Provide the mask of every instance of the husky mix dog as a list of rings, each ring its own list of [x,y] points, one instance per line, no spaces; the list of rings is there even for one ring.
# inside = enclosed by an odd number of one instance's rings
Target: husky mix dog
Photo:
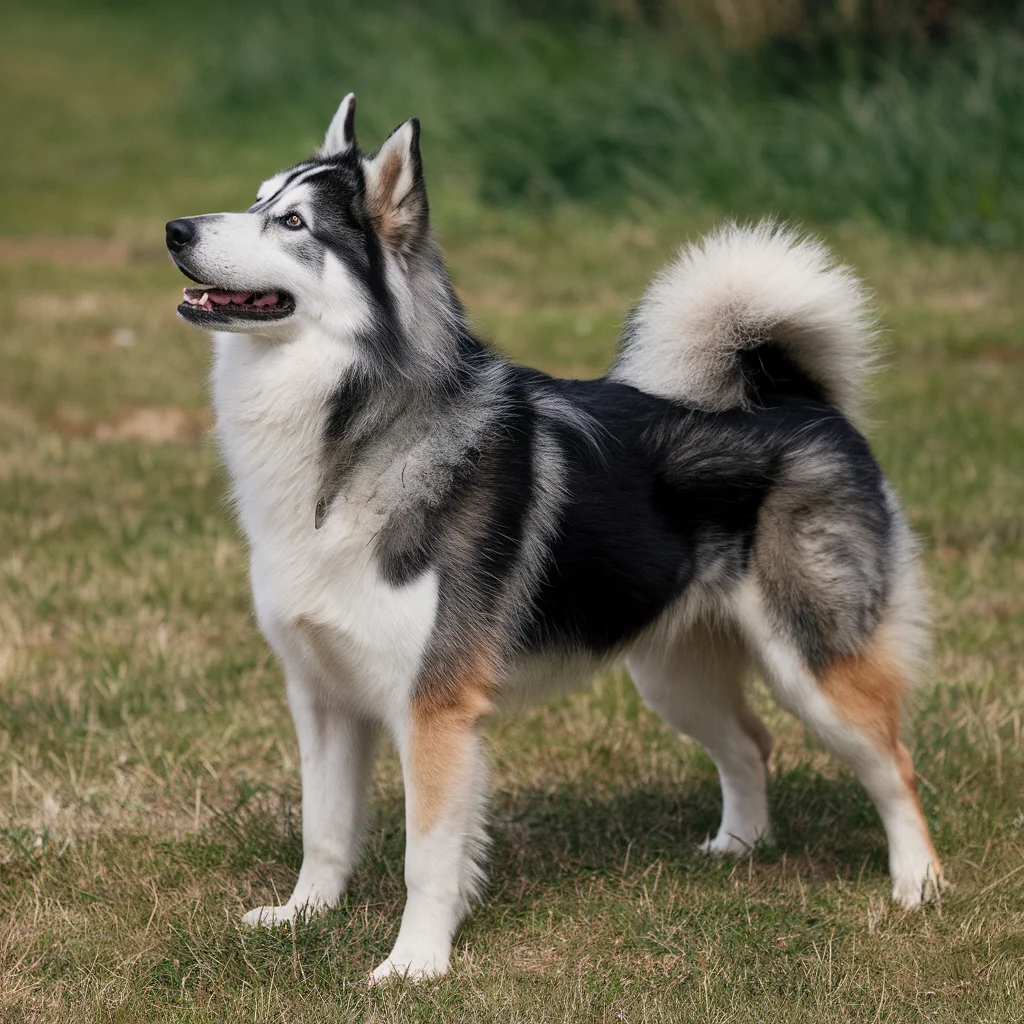
[[[251,582],[258,623],[283,665],[301,756],[303,863],[289,902],[250,910],[245,923],[274,926],[337,901],[358,862],[377,730],[383,725],[399,750],[406,794],[406,905],[394,949],[371,978],[436,976],[448,968],[455,931],[484,878],[488,770],[481,728],[493,710],[589,681],[596,671],[623,657],[642,696],[671,726],[702,743],[720,771],[722,826],[703,848],[712,854],[743,854],[770,835],[766,785],[771,736],[744,698],[747,671],[759,671],[778,700],[853,769],[877,806],[888,837],[894,899],[908,908],[937,894],[943,878],[917,795],[910,757],[900,741],[901,706],[927,638],[914,543],[896,499],[856,427],[859,392],[871,362],[872,327],[861,284],[820,245],[772,224],[724,228],[688,247],[659,275],[625,323],[617,360],[601,380],[561,380],[507,361],[473,335],[430,230],[416,118],[399,125],[374,157],[356,148],[353,95],[342,102],[317,155],[265,181],[248,211],[175,219],[165,229],[170,256],[191,281],[177,312],[187,323],[216,332],[212,386],[219,440],[251,554]]]

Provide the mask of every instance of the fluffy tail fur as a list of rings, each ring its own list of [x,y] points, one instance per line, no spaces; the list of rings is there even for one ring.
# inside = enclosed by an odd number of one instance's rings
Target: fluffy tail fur
[[[862,385],[872,369],[875,330],[862,283],[850,269],[838,264],[824,245],[768,220],[752,226],[727,225],[682,250],[676,259],[659,273],[626,323],[622,339],[622,350],[610,376],[650,393],[711,410],[750,406],[766,391],[819,395],[854,420],[858,416]]]

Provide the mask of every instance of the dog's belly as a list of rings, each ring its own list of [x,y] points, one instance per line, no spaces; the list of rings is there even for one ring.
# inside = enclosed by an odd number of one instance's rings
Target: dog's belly
[[[572,691],[583,689],[590,685],[598,673],[606,669],[617,660],[615,656],[606,657],[578,652],[553,651],[538,652],[518,658],[504,668],[497,682],[498,690],[497,701],[503,710],[514,712]]]
[[[266,544],[253,546],[251,572],[255,610],[260,627],[289,673],[297,673],[322,688],[326,696],[362,716],[389,721],[400,715],[410,696],[435,622],[439,582],[435,572],[425,573],[410,584],[395,588],[380,578],[365,537],[339,539],[336,523],[333,537],[316,534],[300,547]]]

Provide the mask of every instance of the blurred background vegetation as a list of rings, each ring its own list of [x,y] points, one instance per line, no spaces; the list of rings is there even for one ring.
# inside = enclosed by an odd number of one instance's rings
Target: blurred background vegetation
[[[1010,0],[408,0],[382,0],[370,6],[350,0],[293,0],[268,4],[182,2],[149,6],[117,0],[97,0],[77,7],[40,0],[30,16],[14,16],[10,31],[40,35],[57,59],[61,50],[102,62],[109,52],[150,64],[162,109],[175,115],[192,147],[169,158],[206,174],[246,150],[258,155],[265,173],[268,149],[286,166],[317,139],[343,91],[353,88],[362,100],[358,125],[371,148],[397,123],[413,113],[424,119],[428,173],[490,204],[544,207],[564,200],[613,208],[641,200],[743,216],[772,212],[818,224],[862,220],[913,237],[1005,247],[1024,240],[1024,5]],[[37,158],[62,136],[80,145],[73,162],[84,187],[116,183],[128,204],[146,184],[136,180],[149,158],[168,161],[167,139],[139,128],[123,138],[124,153],[90,150],[90,138],[109,146],[108,133],[92,131],[95,118],[123,117],[140,98],[122,94],[117,104],[71,112],[72,124],[32,125]],[[47,190],[55,173],[22,146],[3,155],[10,184],[30,191]],[[13,89],[15,126],[18,94],[28,102],[23,73]]]

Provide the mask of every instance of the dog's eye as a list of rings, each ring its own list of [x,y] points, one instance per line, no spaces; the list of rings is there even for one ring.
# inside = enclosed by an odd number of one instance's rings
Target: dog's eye
[[[280,222],[287,228],[291,230],[298,230],[305,227],[305,223],[299,214],[292,212],[280,218]]]

